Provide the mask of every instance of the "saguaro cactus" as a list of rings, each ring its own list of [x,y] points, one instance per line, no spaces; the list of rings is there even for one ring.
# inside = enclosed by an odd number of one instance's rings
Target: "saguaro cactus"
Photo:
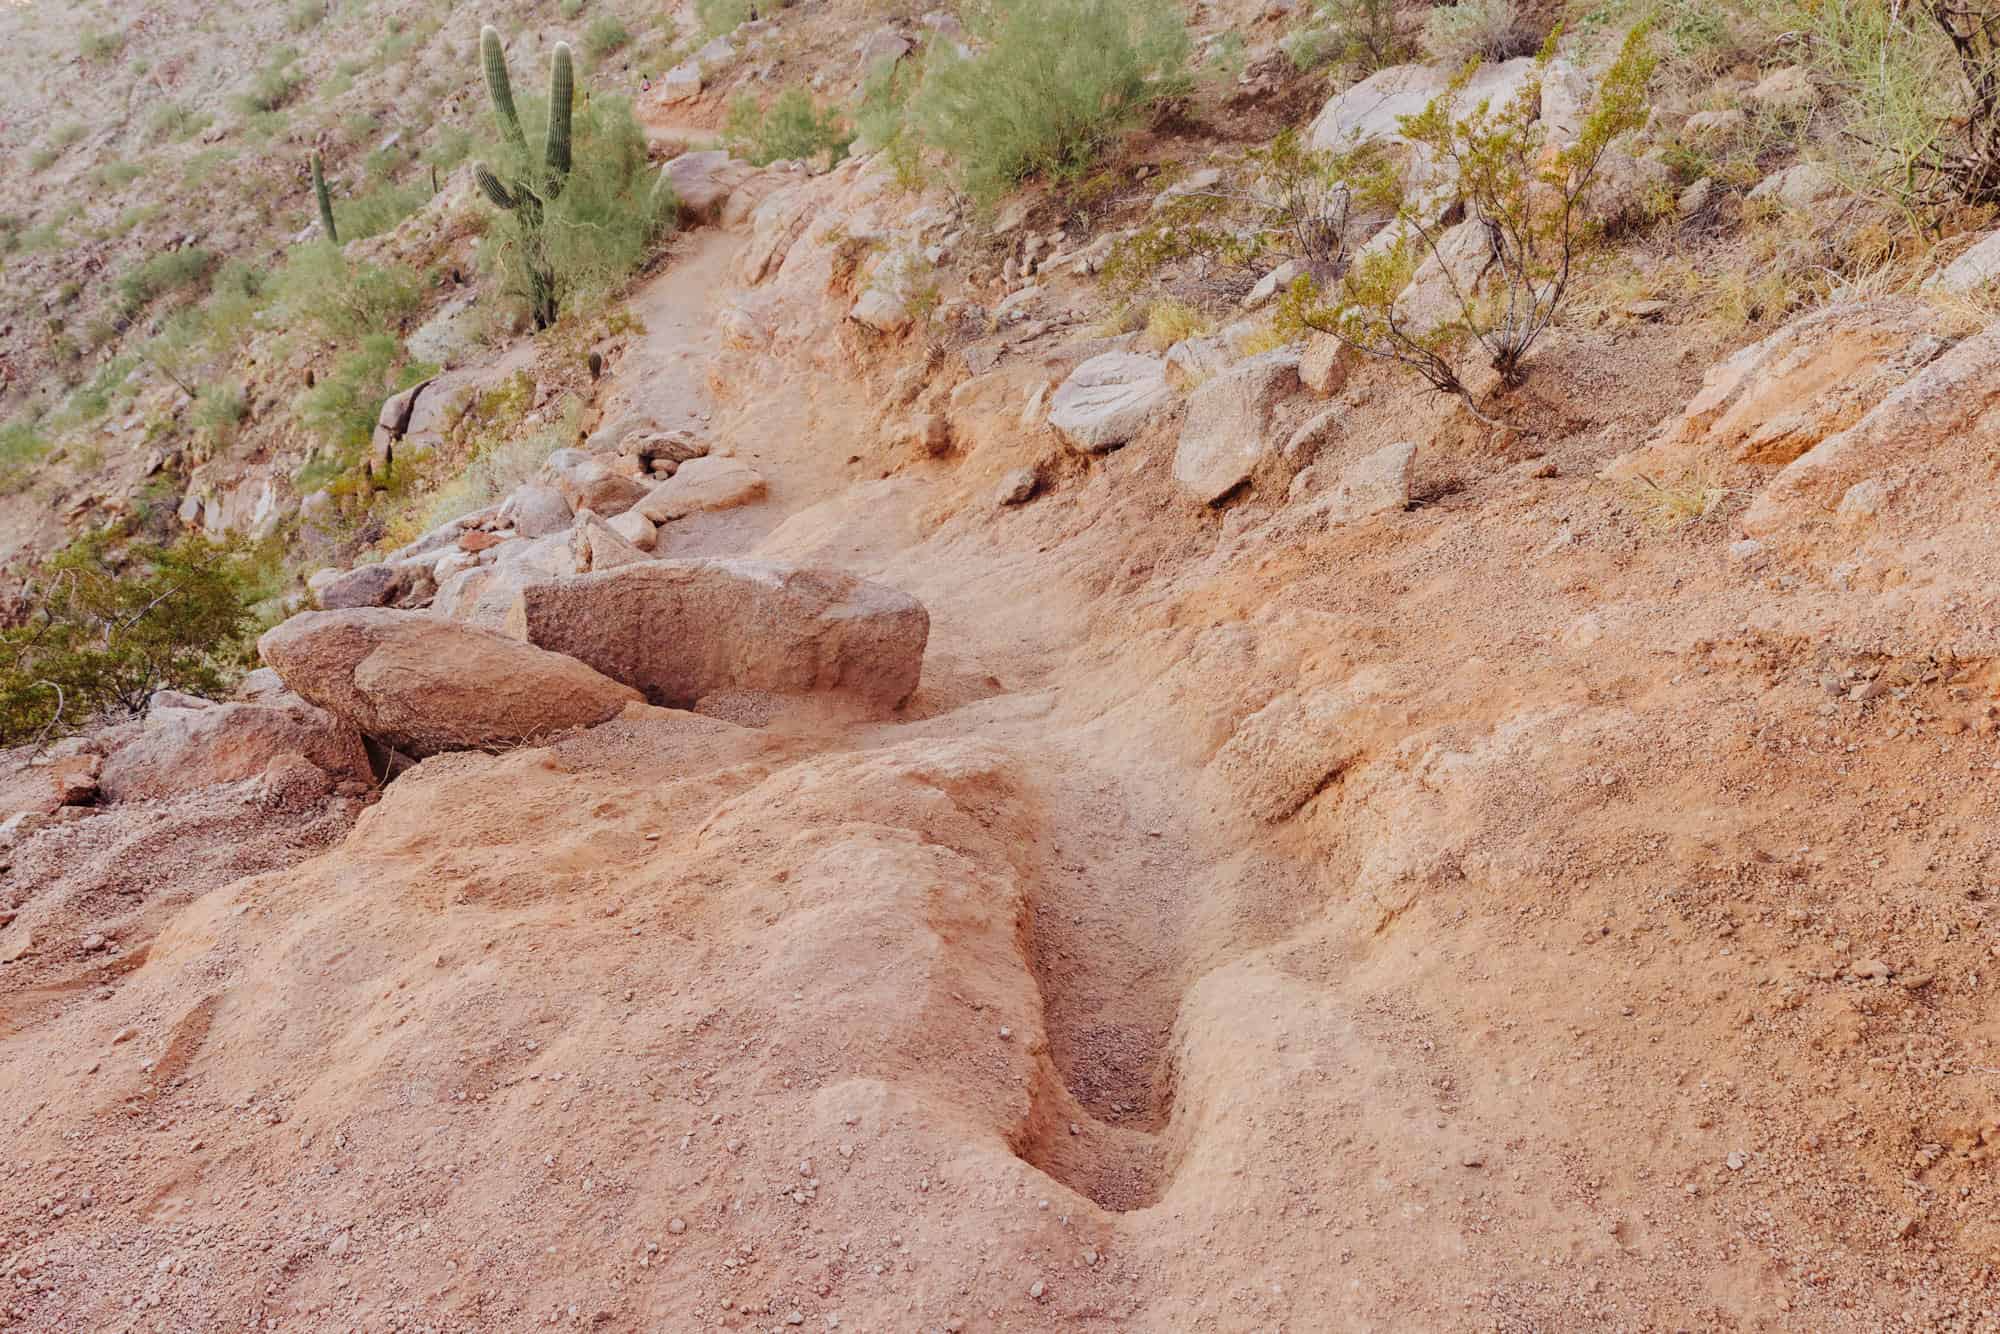
[[[324,178],[321,155],[316,151],[310,155],[310,173],[321,224],[326,237],[330,243],[339,246],[339,241],[329,191]]]
[[[504,181],[483,161],[474,164],[475,183],[490,202],[513,217],[518,229],[523,271],[533,321],[538,330],[550,327],[558,315],[560,289],[547,253],[546,208],[559,197],[571,170],[571,128],[573,89],[573,58],[567,43],[557,43],[552,59],[546,141],[539,166],[531,158],[513,98],[500,35],[490,24],[482,29],[481,47],[485,78],[503,139],[514,149],[523,166],[514,180]]]

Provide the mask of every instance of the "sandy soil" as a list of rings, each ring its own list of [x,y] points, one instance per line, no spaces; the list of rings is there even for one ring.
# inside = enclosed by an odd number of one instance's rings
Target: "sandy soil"
[[[123,968],[54,944],[0,971],[0,1103],[8,1136],[0,1208],[0,1322],[35,1330],[651,1330],[1994,1329],[1996,1034],[1991,1016],[1996,753],[1981,694],[1914,642],[1850,653],[1823,632],[1834,594],[1776,590],[1727,560],[1725,528],[1653,532],[1593,476],[1633,430],[1678,408],[1685,372],[1611,399],[1582,382],[1574,410],[1597,426],[1528,468],[1449,432],[1423,433],[1416,507],[1342,530],[1298,531],[1273,499],[1196,512],[1172,493],[1164,432],[1082,467],[1034,432],[984,430],[947,460],[910,462],[875,427],[869,386],[824,371],[834,347],[789,360],[723,352],[709,321],[735,240],[702,238],[637,302],[649,332],[618,366],[615,392],[693,413],[773,483],[762,508],[682,521],[672,552],[749,551],[840,564],[916,593],[935,617],[924,687],[902,720],[861,725],[801,709],[759,729],[653,709],[536,751],[434,758],[394,783],[333,850],[231,883],[162,883],[158,910],[120,919]],[[19,851],[5,891],[27,919],[92,931],[80,861],[24,880]],[[1423,428],[1438,410],[1382,380],[1335,460]],[[993,507],[989,479],[1039,461],[1051,483],[1024,509]],[[1845,688],[1858,667],[1891,684],[1862,700]]]

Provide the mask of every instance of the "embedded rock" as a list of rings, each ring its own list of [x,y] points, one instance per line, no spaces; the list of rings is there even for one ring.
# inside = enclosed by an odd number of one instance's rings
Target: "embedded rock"
[[[1166,381],[1166,363],[1160,358],[1118,350],[1092,357],[1075,368],[1052,396],[1048,422],[1069,445],[1086,453],[1102,453],[1123,444],[1138,434],[1153,416],[1172,401],[1173,395]]]
[[[296,694],[389,746],[418,758],[448,751],[531,744],[566,730],[604,722],[640,696],[572,658],[502,635],[417,614],[367,609],[303,614],[267,632],[259,641],[260,654]]]
[[[606,517],[624,512],[646,496],[646,487],[630,478],[620,475],[601,457],[580,449],[560,449],[550,455],[543,468],[543,478],[557,490],[572,512],[588,509]]]
[[[278,754],[301,754],[322,769],[348,779],[367,781],[371,774],[360,734],[347,723],[298,699],[270,704],[227,702],[197,708],[153,707],[136,736],[118,747],[105,759],[99,785],[104,797],[112,801],[150,800],[259,776]],[[405,617],[405,612],[326,613],[330,615],[360,614]]]
[[[786,693],[836,691],[891,710],[906,701],[918,684],[929,625],[928,611],[908,594],[843,573],[751,559],[648,561],[606,572],[533,583],[519,590],[507,630],[526,643],[577,659],[662,705],[687,708],[717,690],[739,689]]]
[[[672,477],[654,486],[633,509],[654,525],[664,524],[699,511],[734,508],[762,497],[767,489],[765,479],[738,459],[713,455],[687,460]]]
[[[1257,356],[1200,386],[1190,397],[1173,463],[1173,476],[1181,487],[1202,503],[1214,503],[1242,485],[1272,449],[1269,433],[1272,410],[1283,397],[1297,387],[1300,358],[1296,352],[1281,350]]]

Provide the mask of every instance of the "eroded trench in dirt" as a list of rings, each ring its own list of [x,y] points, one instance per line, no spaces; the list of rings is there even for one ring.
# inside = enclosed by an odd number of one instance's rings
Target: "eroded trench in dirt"
[[[1183,903],[1194,879],[1185,849],[1145,815],[1172,818],[1171,811],[1144,810],[1117,775],[1100,774],[1078,781],[1059,766],[1049,809],[1061,812],[1032,898],[1022,943],[1043,1001],[1048,1047],[1042,1055],[1027,1125],[1011,1147],[1023,1160],[1111,1212],[1131,1212],[1158,1202],[1172,1176],[1175,1158],[1166,1135],[1174,1105],[1173,1028],[1187,979],[1181,949]]]

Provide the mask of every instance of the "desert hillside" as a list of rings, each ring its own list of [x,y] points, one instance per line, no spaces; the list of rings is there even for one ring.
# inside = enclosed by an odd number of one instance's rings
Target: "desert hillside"
[[[2000,10],[1973,3],[1416,0],[797,1],[13,3],[0,19],[0,1008],[0,1330],[2000,1331],[2000,490]]]

